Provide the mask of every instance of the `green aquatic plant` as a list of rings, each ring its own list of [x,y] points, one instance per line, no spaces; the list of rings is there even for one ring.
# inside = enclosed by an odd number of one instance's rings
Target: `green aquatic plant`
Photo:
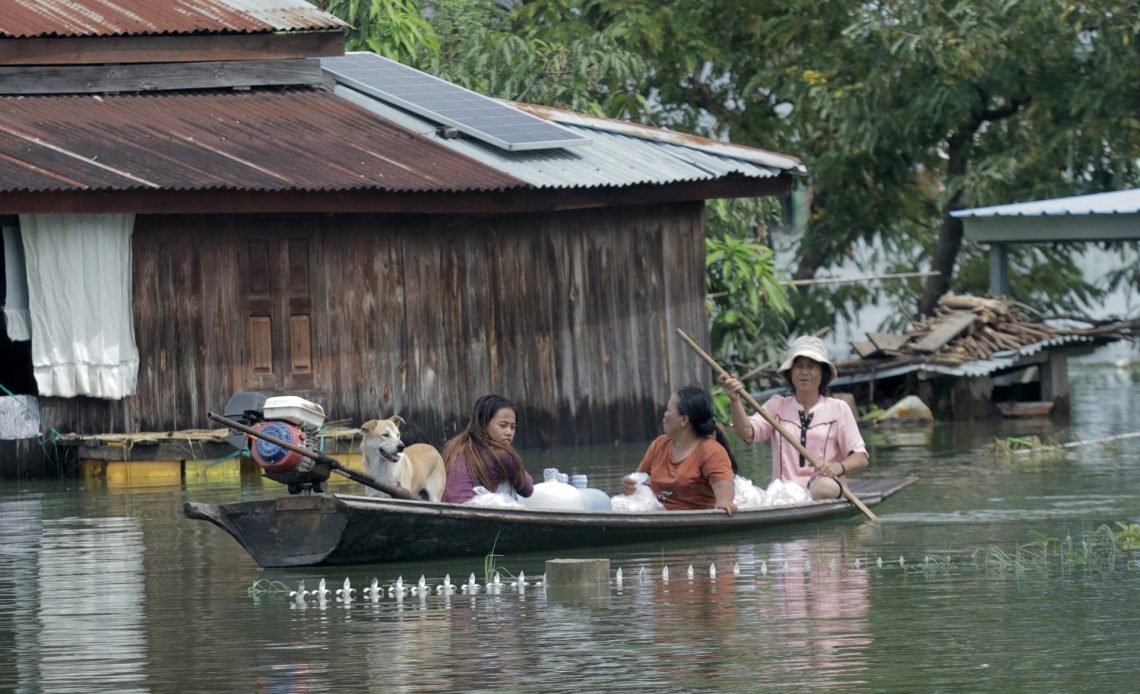
[[[862,416],[861,421],[869,423],[875,423],[882,419],[886,412],[887,411],[876,406],[871,406],[871,408]]]
[[[496,558],[502,556],[495,553],[495,549],[497,545],[498,535],[497,534],[490,551],[484,558],[484,579],[485,583],[490,584],[494,576],[499,570],[496,565]]]
[[[280,581],[267,579],[260,579],[255,581],[247,588],[247,592],[250,597],[257,598],[265,595],[281,593],[287,593],[291,590],[287,585]]]
[[[971,555],[977,567],[988,572],[1012,572],[1019,575],[1034,572],[1046,574],[1056,569],[1063,575],[1075,570],[1091,573],[1109,574],[1115,569],[1118,552],[1126,547],[1118,547],[1116,536],[1107,525],[1101,525],[1095,531],[1083,533],[1078,542],[1070,534],[1063,539],[1050,537],[1043,533],[1035,532],[1036,541],[1019,545],[1010,553],[997,546],[977,547]]]
[[[1009,436],[1004,439],[995,438],[994,443],[986,445],[994,452],[1008,454],[1021,450],[1038,450],[1044,447],[1041,440],[1037,435],[1026,437]]]
[[[1140,549],[1140,523],[1127,524],[1119,521],[1115,523],[1122,529],[1113,536],[1120,549],[1129,550],[1133,550]]]
[[[997,439],[986,446],[994,456],[1004,461],[1011,461],[1017,459],[1025,460],[1028,455],[1034,460],[1060,460],[1063,456],[1065,447],[1059,445],[1051,437],[1044,439],[1036,435],[1024,437],[1011,436],[1003,439]]]

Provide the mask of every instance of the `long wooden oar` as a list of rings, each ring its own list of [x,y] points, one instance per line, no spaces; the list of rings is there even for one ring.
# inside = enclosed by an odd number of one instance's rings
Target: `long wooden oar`
[[[254,429],[224,416],[211,412],[207,412],[208,419],[224,424],[231,428],[266,441],[309,458],[337,473],[349,479],[387,494],[392,497],[413,500],[417,498],[412,495],[410,491],[398,485],[394,486],[381,482],[370,475],[349,468],[335,459],[296,445],[276,437]]]
[[[741,396],[757,413],[783,437],[817,470],[820,466],[812,454],[789,432],[746,391],[742,391]],[[722,376],[729,374],[689,336],[678,327],[675,332],[715,371]],[[843,484],[836,478],[844,498],[853,504],[871,520],[878,520],[877,516]]]

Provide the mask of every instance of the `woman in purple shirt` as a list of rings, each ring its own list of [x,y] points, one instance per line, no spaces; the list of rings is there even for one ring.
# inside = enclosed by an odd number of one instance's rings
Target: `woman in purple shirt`
[[[841,486],[847,473],[868,467],[867,451],[854,416],[846,402],[829,396],[827,386],[838,374],[828,356],[826,346],[817,337],[801,336],[792,343],[786,359],[778,370],[793,390],[791,395],[775,395],[761,406],[789,432],[800,438],[800,442],[821,465],[816,469],[758,413],[749,417],[744,411],[740,395],[744,387],[738,379],[725,375],[719,378],[730,398],[733,427],[742,440],[750,444],[757,440],[772,439],[772,478],[796,482],[808,489],[814,499],[833,499],[842,497]]]
[[[515,434],[517,414],[515,404],[502,396],[487,394],[476,400],[472,416],[466,429],[446,443],[443,453],[448,478],[441,501],[451,503],[464,503],[475,496],[474,487],[481,486],[494,493],[505,481],[517,495],[528,497],[533,493],[534,485],[531,475],[527,473],[522,460],[511,444]]]

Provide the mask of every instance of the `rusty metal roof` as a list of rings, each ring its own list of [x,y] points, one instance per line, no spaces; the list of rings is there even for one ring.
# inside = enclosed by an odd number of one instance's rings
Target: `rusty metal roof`
[[[168,190],[301,191],[378,191],[405,192],[498,190],[525,186],[524,182],[386,121],[320,88],[277,91],[154,95],[14,97],[0,98],[0,192]]]
[[[245,33],[334,30],[347,29],[347,23],[303,0],[4,0],[0,5],[0,38],[118,36],[135,35]]]

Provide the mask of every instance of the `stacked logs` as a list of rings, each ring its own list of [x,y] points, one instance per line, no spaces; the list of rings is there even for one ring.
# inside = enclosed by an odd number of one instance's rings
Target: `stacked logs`
[[[949,316],[970,312],[974,317],[973,323],[931,355],[932,360],[955,363],[988,358],[995,352],[1018,349],[1025,345],[1055,337],[1059,334],[1044,323],[1026,321],[1012,301],[959,295],[942,297],[934,314],[915,323],[907,333],[907,341],[902,351],[908,352],[907,347],[915,345],[945,322]]]

